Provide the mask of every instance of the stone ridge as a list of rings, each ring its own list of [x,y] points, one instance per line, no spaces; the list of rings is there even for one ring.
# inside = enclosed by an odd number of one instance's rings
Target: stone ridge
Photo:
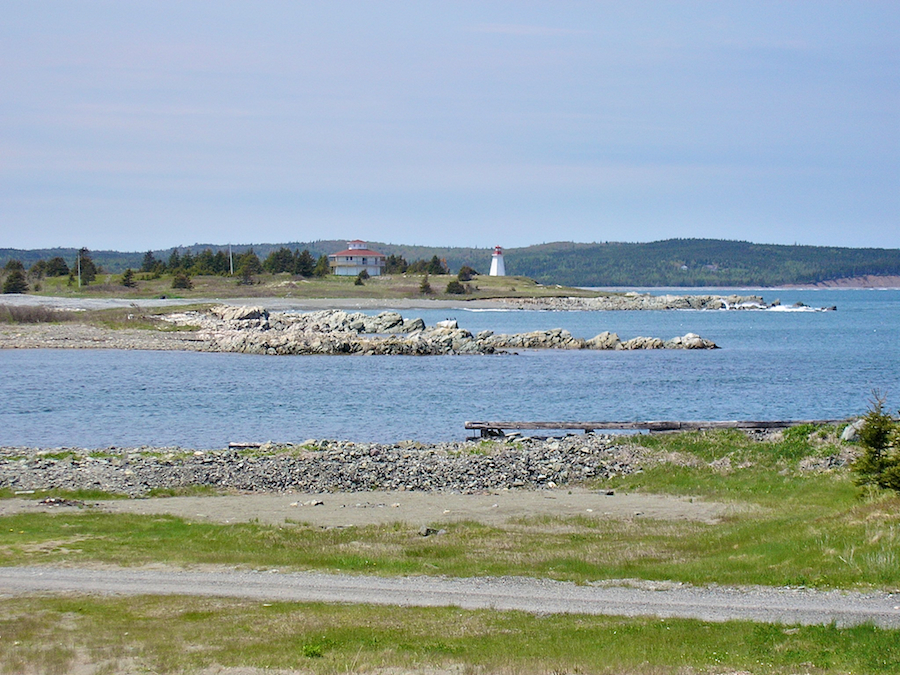
[[[722,296],[718,295],[663,295],[657,296],[645,293],[629,292],[621,295],[612,295],[601,297],[554,297],[510,298],[501,300],[505,305],[522,309],[596,311],[675,310],[758,310],[770,307],[761,296],[751,295],[747,296],[735,295]]]
[[[397,312],[383,312],[375,316],[338,310],[324,310],[306,313],[270,312],[264,308],[221,305],[202,313],[192,312],[169,315],[166,320],[185,325],[201,325],[197,335],[207,351],[278,355],[334,355],[339,354],[394,355],[491,354],[513,349],[603,349],[618,350],[647,349],[716,349],[717,345],[692,333],[670,339],[639,337],[623,341],[614,333],[604,332],[588,340],[574,337],[566,330],[556,329],[509,335],[495,335],[490,331],[483,331],[473,336],[469,331],[459,328],[455,321],[440,322],[435,326],[426,326],[421,319],[406,320]]]
[[[110,448],[105,450],[10,448],[0,448],[0,486],[15,491],[42,490],[97,490],[140,497],[155,489],[177,489],[198,486],[249,492],[311,492],[389,490],[443,491],[465,493],[508,488],[551,488],[593,479],[633,473],[654,460],[641,448],[616,444],[615,437],[587,434],[556,439],[515,438],[432,444],[405,442],[392,445],[321,440],[287,445],[268,444],[251,450],[230,449],[198,451],[175,448]]]

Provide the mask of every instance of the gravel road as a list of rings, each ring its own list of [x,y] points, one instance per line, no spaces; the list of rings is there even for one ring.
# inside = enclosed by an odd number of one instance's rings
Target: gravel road
[[[274,601],[335,602],[406,606],[456,606],[469,609],[517,610],[541,614],[569,613],[580,614],[693,618],[708,621],[747,620],[759,622],[809,625],[834,623],[840,627],[868,623],[885,628],[900,629],[900,594],[750,587],[699,587],[641,582],[630,585],[599,584],[580,586],[571,583],[525,578],[471,578],[415,577],[395,578],[307,573],[250,572],[235,571],[205,572],[167,570],[89,569],[39,567],[0,567],[0,596],[42,593],[148,594],[235,597]]]

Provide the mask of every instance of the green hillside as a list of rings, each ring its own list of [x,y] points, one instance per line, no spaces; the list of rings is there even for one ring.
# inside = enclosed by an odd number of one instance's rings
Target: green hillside
[[[560,284],[568,286],[768,286],[812,283],[869,275],[900,276],[900,249],[852,248],[755,244],[748,242],[705,239],[673,239],[647,243],[586,243],[558,242],[505,250],[507,274],[526,276],[545,284]],[[435,256],[445,260],[452,272],[466,264],[484,274],[490,269],[491,248],[436,247],[401,245],[369,241],[370,247],[386,255],[402,256],[410,262]],[[261,259],[280,247],[309,251],[315,257],[336,252],[346,247],[346,239],[271,244],[233,245],[232,251],[237,255],[252,247]],[[61,256],[71,264],[77,255],[74,247],[30,250],[0,249],[0,267],[10,259],[20,259],[27,268],[38,260]],[[108,273],[121,273],[125,268],[139,269],[145,252],[91,251],[92,259]],[[205,249],[228,251],[228,245],[196,244],[177,248],[180,253],[198,254]],[[167,260],[172,249],[152,251],[158,259]]]
[[[752,244],[747,242],[701,239],[674,239],[648,243],[571,244],[560,243],[509,250],[505,258],[507,273],[532,277],[540,282],[577,286],[768,286],[812,283],[868,275],[900,275],[900,249],[870,249]]]

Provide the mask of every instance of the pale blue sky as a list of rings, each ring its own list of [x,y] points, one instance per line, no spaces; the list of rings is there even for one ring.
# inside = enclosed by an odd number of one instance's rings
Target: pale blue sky
[[[0,247],[87,246],[94,249],[144,250],[196,243],[242,243],[351,238],[413,244],[513,247],[551,241],[647,241],[672,237],[708,237],[776,242],[900,248],[900,3],[867,1],[554,2],[199,1],[1,0],[0,25]]]

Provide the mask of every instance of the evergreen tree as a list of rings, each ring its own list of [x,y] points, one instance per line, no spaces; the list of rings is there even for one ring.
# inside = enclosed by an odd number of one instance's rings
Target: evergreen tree
[[[93,261],[87,248],[81,248],[77,254],[75,270],[75,274],[80,274],[81,283],[86,285],[95,280],[98,270]]]
[[[447,271],[442,261],[438,257],[437,255],[434,255],[427,265],[426,269],[426,273],[436,275],[446,274]]]
[[[240,274],[258,274],[264,272],[262,264],[252,247],[238,257],[236,261],[236,268]]]
[[[161,263],[155,257],[152,251],[147,251],[144,255],[140,271],[146,273],[152,273],[157,271],[157,266]]]
[[[420,293],[425,294],[432,294],[432,289],[429,282],[428,274],[426,273],[421,281],[419,289]]]
[[[293,273],[295,262],[294,256],[288,248],[284,247],[280,247],[279,249],[270,253],[262,264],[263,269],[269,273],[274,274],[286,272]]]
[[[330,274],[331,272],[327,256],[323,254],[318,259],[315,266],[314,271],[314,276],[319,277],[324,277]]]
[[[23,269],[14,269],[9,272],[4,282],[2,289],[2,293],[7,294],[17,294],[26,293],[28,290],[28,286]]]
[[[300,254],[295,257],[293,273],[305,277],[309,277],[313,276],[316,264],[316,261],[307,249],[304,249]]]
[[[860,443],[863,447],[863,452],[854,462],[851,467],[858,485],[873,485],[883,489],[889,489],[900,492],[900,422],[884,411],[884,397],[876,393],[870,409],[864,418],[864,423],[859,432]]]
[[[215,257],[211,250],[208,247],[195,257],[193,267],[194,274],[208,275],[215,274]]]
[[[213,258],[212,269],[215,274],[222,275],[226,275],[230,274],[230,261],[228,256],[222,249],[216,252]]]
[[[128,288],[132,288],[136,287],[136,282],[134,278],[134,273],[131,268],[127,268],[122,276],[122,285]]]
[[[11,259],[7,261],[3,269],[8,272],[17,271],[24,272],[24,266],[21,260],[15,259]]]
[[[408,265],[407,261],[400,255],[391,254],[386,259],[385,270],[385,274],[401,274],[407,272]]]
[[[35,279],[40,279],[45,276],[46,272],[47,261],[41,259],[32,264],[28,271],[28,276]]]
[[[173,272],[173,273],[181,269],[181,257],[177,249],[178,248],[173,248],[168,260],[167,267],[168,271]]]
[[[195,259],[190,249],[188,249],[183,255],[181,261],[181,269],[190,274],[194,272]]]
[[[422,274],[427,273],[428,262],[424,260],[417,260],[408,264],[406,272],[414,274]]]
[[[44,267],[44,275],[48,277],[55,277],[69,275],[70,270],[64,259],[62,257],[56,256],[47,261]]]

